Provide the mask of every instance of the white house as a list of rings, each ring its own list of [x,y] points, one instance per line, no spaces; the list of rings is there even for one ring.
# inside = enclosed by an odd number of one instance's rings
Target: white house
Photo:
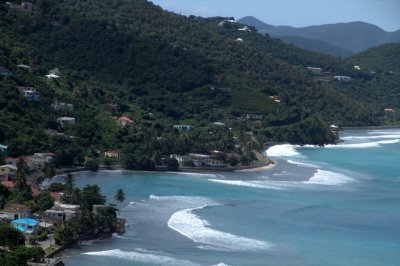
[[[334,76],[335,79],[341,82],[349,82],[353,79],[351,77],[347,76]]]
[[[57,117],[57,122],[63,126],[67,125],[71,125],[75,124],[75,118],[71,117],[59,117],[58,119]]]

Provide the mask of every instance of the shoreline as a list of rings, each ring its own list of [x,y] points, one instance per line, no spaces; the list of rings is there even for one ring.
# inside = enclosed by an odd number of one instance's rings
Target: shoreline
[[[385,125],[381,126],[344,126],[339,130],[366,130],[383,129],[393,129],[400,128],[400,125]]]

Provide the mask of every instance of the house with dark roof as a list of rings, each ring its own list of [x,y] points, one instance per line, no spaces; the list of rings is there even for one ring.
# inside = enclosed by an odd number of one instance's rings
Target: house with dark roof
[[[4,217],[9,220],[21,219],[22,218],[27,218],[29,217],[31,213],[31,209],[27,206],[26,205],[11,203],[9,203],[4,206],[3,210],[0,210],[0,214],[3,218]]]

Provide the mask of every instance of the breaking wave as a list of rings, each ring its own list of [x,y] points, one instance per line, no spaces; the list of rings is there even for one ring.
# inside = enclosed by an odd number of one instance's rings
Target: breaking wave
[[[300,154],[300,153],[296,151],[296,147],[298,147],[299,146],[288,144],[282,144],[280,145],[275,145],[269,148],[268,148],[266,152],[267,156],[276,157],[282,157],[295,156],[299,156]]]
[[[388,140],[383,140],[374,142],[358,143],[346,144],[328,145],[324,146],[327,148],[365,148],[378,147],[385,144],[392,144],[400,142],[400,139],[392,139]]]
[[[343,174],[318,169],[316,173],[307,181],[303,181],[303,183],[307,184],[326,185],[332,186],[335,185],[340,185],[351,182],[354,182],[355,180]]]
[[[324,170],[317,169],[316,173],[308,180],[304,181],[284,181],[262,180],[249,180],[245,181],[241,180],[229,180],[209,179],[209,181],[230,185],[256,188],[278,190],[285,190],[299,188],[310,188],[310,185],[322,185],[329,186],[342,185],[350,182],[354,182],[355,180],[343,174]]]
[[[156,265],[193,266],[198,266],[199,264],[186,260],[177,259],[175,258],[160,254],[150,253],[144,250],[140,249],[135,249],[135,251],[123,251],[119,249],[115,249],[111,250],[101,251],[83,253],[83,254],[93,256],[101,256],[117,258],[144,263],[148,263]]]
[[[248,251],[265,250],[271,247],[271,245],[263,241],[235,235],[209,228],[210,224],[205,220],[200,219],[194,212],[196,210],[202,209],[208,206],[216,206],[214,205],[205,205],[201,207],[185,209],[174,213],[170,218],[168,222],[168,226],[179,233],[197,243],[201,244],[200,248],[207,249],[229,251]]]
[[[319,168],[319,166],[317,165],[307,163],[299,162],[292,160],[287,160],[288,163],[293,164],[300,166],[302,166],[310,168]]]

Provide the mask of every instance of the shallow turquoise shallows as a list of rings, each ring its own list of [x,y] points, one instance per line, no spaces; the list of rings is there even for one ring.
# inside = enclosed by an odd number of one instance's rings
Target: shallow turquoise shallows
[[[201,174],[173,173],[154,173],[119,171],[84,172],[75,174],[77,185],[98,184],[111,203],[116,190],[122,187],[128,198],[119,206],[121,216],[125,217],[129,226],[125,234],[100,241],[87,242],[68,251],[63,261],[68,265],[225,265],[387,265],[400,265],[400,130],[345,131],[340,135],[344,142],[336,146],[318,147],[298,147],[290,145],[273,146],[265,152],[278,163],[273,169],[256,172]]]

